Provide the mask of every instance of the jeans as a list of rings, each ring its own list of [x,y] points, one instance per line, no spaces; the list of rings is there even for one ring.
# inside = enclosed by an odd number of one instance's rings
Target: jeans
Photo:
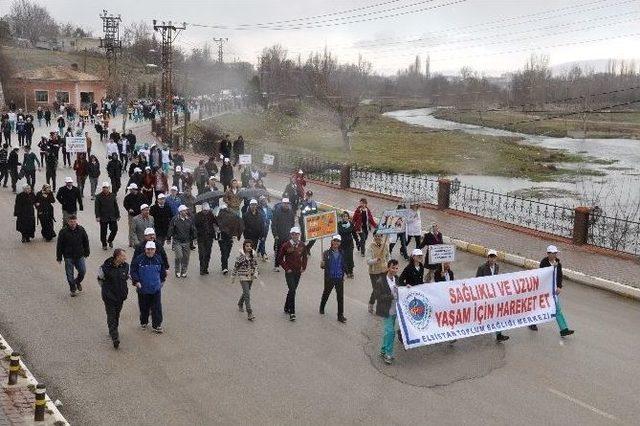
[[[104,300],[105,308],[107,319],[107,324],[110,336],[112,340],[119,340],[119,335],[118,331],[120,314],[123,306],[123,301],[113,301],[108,299]]]
[[[24,173],[26,181],[26,183],[30,185],[33,190],[35,188],[36,178],[36,170],[26,170]]]
[[[371,282],[372,288],[372,292],[370,296],[369,303],[369,305],[374,305],[376,302],[378,290],[379,280],[387,274],[385,273],[382,273],[378,274],[369,274]]]
[[[175,256],[175,269],[176,273],[186,273],[188,268],[190,253],[190,242],[183,242],[173,241],[172,248],[174,252]]]
[[[113,178],[110,178],[112,188],[112,192],[117,195],[121,185],[121,179],[112,177]]]
[[[221,270],[228,270],[228,261],[231,251],[233,243],[233,238],[225,234],[221,234],[220,240],[218,242],[221,254]]]
[[[97,189],[97,185],[98,179],[97,177],[89,177],[90,185],[91,197],[94,198],[95,198],[96,193]]]
[[[5,188],[7,185],[7,183],[9,175],[9,171],[8,167],[6,163],[2,163],[4,164],[0,164],[0,182]]]
[[[251,313],[252,311],[250,300],[250,292],[252,284],[252,281],[240,281],[242,289],[242,294],[237,304],[241,307],[244,305],[246,308],[247,313]]]
[[[266,254],[266,238],[261,238],[258,240],[257,251],[258,255],[263,256],[267,255]]]
[[[118,231],[117,221],[113,220],[115,221],[110,221],[100,222],[100,240],[103,247],[107,247],[107,242],[111,243],[113,242]],[[109,229],[109,236],[107,240],[107,229]]]
[[[295,300],[296,292],[301,276],[301,272],[285,272],[285,278],[288,289],[284,309],[285,312],[291,314],[295,314]]]
[[[324,289],[321,300],[320,310],[324,311],[325,306],[328,299],[334,287],[336,291],[337,305],[337,312],[338,318],[343,317],[344,301],[343,293],[343,289],[344,279],[329,278],[325,278],[324,285]]]
[[[213,242],[213,238],[209,237],[203,238],[197,238],[198,251],[200,267],[200,271],[203,272],[208,271],[210,260]]]
[[[87,177],[86,175],[84,176],[77,176],[77,184],[78,188],[80,191],[81,197],[84,197],[84,188]]]
[[[134,217],[136,217],[129,214],[128,217],[128,242],[130,247],[135,247],[137,244],[137,237],[135,231]]]
[[[51,185],[54,191],[55,189],[56,191],[56,170],[47,169],[45,173],[46,181],[46,183]]]
[[[407,255],[407,244],[406,240],[405,233],[400,233],[397,238],[400,242],[401,245],[400,252],[401,255],[406,257]],[[389,252],[392,253],[393,249],[397,243],[397,241],[394,243],[390,243]]]
[[[359,239],[359,246],[361,254],[364,256],[364,255],[366,251],[366,241],[368,237],[368,229],[364,228],[362,229],[364,230],[358,233]]]
[[[382,340],[381,353],[382,353],[388,356],[393,356],[394,350],[395,328],[395,324],[397,315],[393,314],[384,319],[383,324],[383,333]]]
[[[416,240],[415,241],[415,245],[417,249],[420,249],[421,240],[421,236],[411,235],[409,236],[407,236],[406,247],[407,252],[409,248],[409,244],[410,244],[412,239]]]
[[[64,258],[66,276],[71,292],[75,292],[77,289],[77,285],[82,282],[86,273],[86,269],[85,260],[83,257],[77,259],[69,258]],[[78,272],[77,277],[74,278],[74,267]]]
[[[163,318],[162,315],[161,290],[154,294],[145,294],[138,290],[138,300],[140,312],[140,324],[144,325],[148,324],[149,318],[149,314],[151,314],[152,322],[152,328],[161,327]]]
[[[556,308],[556,315],[555,313],[557,323],[560,330],[561,331],[569,328],[564,317],[559,300],[559,296],[555,295],[554,298],[555,298]]]

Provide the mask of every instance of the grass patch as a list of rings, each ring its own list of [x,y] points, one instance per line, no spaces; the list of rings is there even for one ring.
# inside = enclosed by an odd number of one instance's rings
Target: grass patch
[[[364,106],[362,118],[352,137],[353,150],[349,153],[344,153],[340,133],[330,112],[313,108],[305,108],[299,117],[293,117],[272,111],[262,112],[236,112],[213,118],[210,122],[232,135],[242,134],[247,141],[277,151],[286,150],[297,151],[302,155],[314,155],[331,161],[350,162],[382,170],[411,173],[424,173],[440,175],[471,174],[524,177],[536,180],[548,180],[565,172],[548,164],[559,162],[584,162],[584,156],[538,147],[520,144],[518,138],[474,135],[456,131],[432,131],[419,126],[413,126],[382,115],[374,106]]]

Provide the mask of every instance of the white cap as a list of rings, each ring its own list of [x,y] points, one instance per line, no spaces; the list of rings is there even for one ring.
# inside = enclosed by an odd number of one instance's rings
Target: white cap
[[[176,172],[180,172],[182,171],[182,167],[180,166],[176,166],[175,170]]]
[[[224,162],[230,162],[230,159],[228,158],[224,158]]]
[[[178,191],[178,190],[177,186],[171,186],[170,190],[173,190]]]
[[[303,171],[300,169],[298,172],[298,174],[303,174]]]
[[[301,232],[299,227],[297,226],[295,226],[290,229],[290,233],[296,233],[300,234]]]
[[[489,249],[487,252],[487,256],[497,256],[497,251],[493,249]]]
[[[145,236],[150,235],[155,235],[155,231],[154,228],[150,227],[146,228],[145,227],[144,234]]]
[[[411,253],[411,256],[423,256],[423,253],[421,249],[413,249]]]
[[[547,253],[557,253],[559,252],[558,248],[554,245],[549,245],[547,248]]]
[[[189,210],[187,206],[183,204],[178,207],[178,211],[180,212]]]
[[[73,179],[70,177],[65,177],[64,182],[67,183],[73,183]]]
[[[151,241],[147,241],[145,245],[145,249],[149,249],[151,248],[155,249],[156,247],[156,246],[155,242]]]
[[[147,204],[143,204],[140,206],[140,210],[148,209],[149,207],[149,205]]]
[[[134,173],[142,172],[142,169],[138,168],[140,167],[135,167],[134,169]]]
[[[133,183],[132,183],[128,185],[127,189],[138,189],[138,188],[137,184]]]
[[[151,167],[150,166],[146,166],[145,169],[146,170],[151,170]]]
[[[166,195],[164,193],[160,193],[157,195],[157,199],[162,199],[166,198]]]
[[[282,202],[284,203],[288,203],[290,202],[289,198],[285,198],[287,197],[283,198],[282,197]]]
[[[333,240],[341,241],[342,239],[340,235],[338,234],[337,234],[333,236],[332,239]]]
[[[210,210],[210,206],[209,203],[205,202],[206,203],[202,203],[202,210]]]
[[[214,180],[215,180],[215,176],[210,176],[208,180],[211,180],[209,181]]]
[[[253,204],[258,204],[257,200],[255,199],[251,199],[249,203],[250,205]]]
[[[109,182],[108,181],[104,181],[102,184],[102,188],[106,187],[110,187],[111,186]]]

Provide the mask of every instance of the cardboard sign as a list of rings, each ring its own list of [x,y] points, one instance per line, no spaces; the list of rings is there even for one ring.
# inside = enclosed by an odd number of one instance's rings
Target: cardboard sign
[[[262,159],[263,164],[268,165],[274,165],[275,157],[274,155],[266,154],[263,155],[263,161]]]
[[[65,138],[66,146],[66,153],[87,153],[87,148],[86,139],[84,136],[80,136],[72,137],[70,136]]]
[[[452,262],[455,260],[456,248],[454,245],[439,244],[437,245],[432,245],[428,246],[428,264],[436,264],[446,262]]]
[[[410,209],[398,209],[396,210],[388,210],[384,211],[378,225],[377,232],[384,235],[387,234],[393,234],[404,233],[406,230],[406,224],[407,218],[414,213]]]
[[[331,211],[312,215],[304,216],[305,239],[308,241],[331,236],[337,234],[337,216],[335,211]]]
[[[248,165],[252,164],[252,158],[251,154],[242,154],[240,155],[239,156],[239,165]]]

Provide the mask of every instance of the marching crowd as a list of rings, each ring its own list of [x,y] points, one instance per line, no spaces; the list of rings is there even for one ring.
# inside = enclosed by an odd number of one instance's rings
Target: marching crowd
[[[7,137],[0,153],[0,181],[6,189],[9,175],[13,193],[19,180],[27,181],[15,198],[16,228],[25,244],[35,237],[37,217],[45,242],[56,238],[56,260],[63,263],[71,297],[81,294],[86,271],[85,259],[90,256],[90,239],[84,227],[78,223],[78,211],[85,209],[85,194],[93,200],[95,221],[99,223],[101,248],[113,251],[97,272],[106,312],[108,329],[115,349],[121,344],[118,329],[120,313],[131,283],[137,292],[141,328],[147,328],[151,317],[151,330],[163,333],[162,288],[170,273],[178,279],[187,277],[192,251],[198,250],[199,274],[208,276],[214,241],[219,245],[220,272],[240,284],[241,294],[236,306],[251,321],[256,319],[251,302],[251,288],[272,253],[274,273],[283,270],[287,291],[283,310],[290,321],[296,321],[296,291],[307,269],[309,257],[315,242],[305,237],[304,217],[318,213],[318,204],[308,187],[303,170],[296,170],[284,190],[280,201],[273,205],[263,182],[266,172],[251,165],[236,166],[245,149],[242,136],[232,143],[228,135],[221,141],[216,154],[200,161],[193,171],[187,168],[183,154],[160,144],[139,143],[131,129],[123,136],[113,129],[104,140],[105,157],[93,153],[90,135],[79,118],[69,120],[38,143],[40,158],[31,151],[31,137],[18,147],[12,148]],[[442,235],[436,223],[424,234],[419,204],[409,205],[405,233],[385,235],[377,232],[378,224],[366,198],[362,198],[352,213],[345,211],[338,214],[337,233],[331,237],[331,244],[320,256],[325,282],[318,311],[323,315],[330,296],[335,289],[337,304],[337,321],[346,323],[344,304],[344,279],[354,279],[354,253],[359,253],[366,263],[372,288],[368,306],[369,313],[384,317],[381,356],[387,364],[393,363],[396,334],[397,287],[455,280],[451,263],[429,264],[424,259],[431,245],[442,244]],[[556,246],[549,246],[540,266],[555,266],[558,293],[562,287],[562,269]],[[64,138],[85,133],[88,153],[77,153],[73,159],[65,147]],[[476,276],[497,275],[499,271],[496,251],[490,250],[485,263],[478,267]],[[129,250],[113,245],[125,214]],[[75,177],[65,176],[63,186],[56,187],[60,155],[64,166],[75,171]],[[563,337],[571,334],[558,303],[556,319]],[[46,184],[35,194],[36,171],[45,168]],[[396,245],[407,264],[401,271],[399,261],[391,257]],[[56,230],[56,202],[60,204],[61,224]],[[174,253],[173,272],[165,247]],[[273,251],[266,246],[269,232],[273,238]],[[229,262],[236,241],[240,247],[233,260]],[[497,332],[497,342],[508,340],[508,336]],[[124,178],[124,198],[117,199]],[[84,191],[87,177],[90,182],[90,191]],[[107,175],[106,179],[98,186],[99,177]],[[22,146],[22,160],[17,154]]]

